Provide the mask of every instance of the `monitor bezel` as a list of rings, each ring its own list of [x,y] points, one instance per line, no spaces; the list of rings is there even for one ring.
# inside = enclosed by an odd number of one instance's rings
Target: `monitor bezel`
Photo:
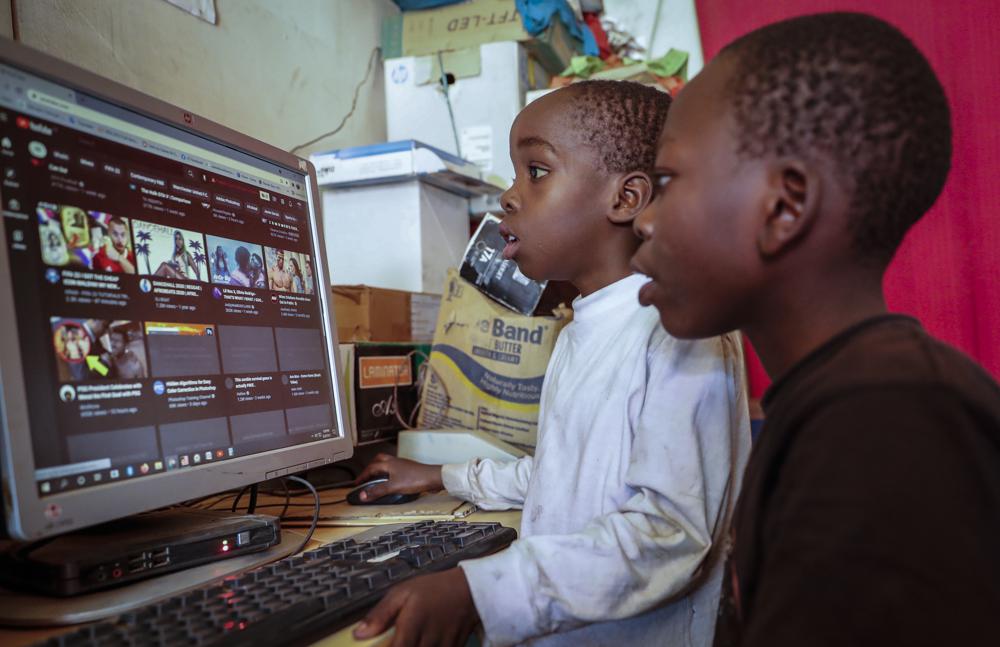
[[[174,126],[305,176],[310,230],[322,324],[325,329],[327,359],[334,372],[331,381],[331,394],[338,437],[132,479],[42,496],[38,492],[19,336],[8,331],[17,331],[7,240],[7,216],[0,218],[0,330],[6,331],[0,336],[0,478],[7,531],[14,538],[30,540],[57,534],[258,482],[283,471],[290,473],[349,458],[353,454],[352,433],[347,424],[344,407],[348,405],[340,378],[343,374],[338,351],[339,344],[330,295],[326,252],[320,208],[321,201],[314,166],[308,161],[195,114],[8,39],[0,38],[0,62],[91,96],[116,104],[158,121]]]

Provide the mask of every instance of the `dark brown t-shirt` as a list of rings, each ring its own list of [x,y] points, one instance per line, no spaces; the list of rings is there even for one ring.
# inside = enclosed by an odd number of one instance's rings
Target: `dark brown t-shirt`
[[[730,565],[736,594],[722,604],[716,644],[778,647],[1000,645],[1000,388],[982,369],[958,351],[930,337],[914,319],[892,315],[867,320],[838,335],[794,367],[768,391],[763,402],[767,418],[748,465],[734,523],[735,546]]]

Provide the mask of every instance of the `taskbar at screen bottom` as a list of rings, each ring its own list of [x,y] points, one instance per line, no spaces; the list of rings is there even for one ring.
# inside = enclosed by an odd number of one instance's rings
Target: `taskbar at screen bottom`
[[[196,451],[187,451],[158,458],[132,462],[95,461],[106,464],[97,469],[86,469],[68,474],[36,479],[36,487],[40,497],[50,496],[70,491],[109,484],[177,470],[185,470],[232,459],[317,441],[329,440],[339,437],[335,431],[325,431],[285,438],[278,446],[273,440],[245,443],[238,447],[200,448]]]
[[[233,447],[206,449],[206,450],[129,463],[117,464],[113,467],[86,471],[55,477],[37,480],[37,487],[40,496],[50,495],[154,474],[225,460],[236,456],[236,451]]]

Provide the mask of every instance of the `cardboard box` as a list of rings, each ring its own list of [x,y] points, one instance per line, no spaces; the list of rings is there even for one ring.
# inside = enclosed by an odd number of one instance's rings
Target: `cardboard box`
[[[419,399],[418,371],[430,352],[430,345],[407,343],[356,343],[340,345],[342,363],[344,367],[345,391],[348,395],[350,424],[355,446],[394,439],[399,431],[406,428],[399,419],[410,422]]]
[[[439,52],[469,49],[482,44],[505,41],[521,42],[550,74],[557,74],[567,66],[572,56],[582,52],[582,44],[571,36],[559,20],[554,20],[552,27],[542,34],[531,36],[524,28],[514,0],[473,0],[430,10],[410,11],[385,19],[382,28],[382,46],[384,59],[406,56],[423,56]]]
[[[520,315],[489,299],[452,269],[449,273],[436,328],[428,372],[421,395],[419,428],[478,429],[492,434],[498,438],[530,453],[535,448],[541,388],[548,362],[559,332],[570,317],[531,317]]]
[[[451,79],[446,102],[441,83],[441,69],[437,56],[407,57],[384,60],[384,73],[387,134],[390,139],[418,138],[436,148],[458,156],[457,135],[461,157],[477,165],[486,181],[506,189],[514,175],[509,153],[509,130],[515,118],[524,105],[525,92],[547,86],[551,77],[533,58],[520,42],[506,41],[491,43],[441,56],[445,72]]]
[[[383,342],[402,341],[432,342],[441,295],[377,288],[364,285],[336,285],[331,288],[339,341],[344,342],[367,341]]]

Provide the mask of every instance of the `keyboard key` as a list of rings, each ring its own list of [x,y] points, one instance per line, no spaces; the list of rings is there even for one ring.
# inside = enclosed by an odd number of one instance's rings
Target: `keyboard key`
[[[393,581],[409,576],[413,571],[409,564],[400,559],[393,559],[391,563],[387,563],[386,568],[386,573],[389,579]]]
[[[401,550],[398,558],[405,560],[411,567],[420,568],[429,564],[433,560],[426,547],[412,547]]]

